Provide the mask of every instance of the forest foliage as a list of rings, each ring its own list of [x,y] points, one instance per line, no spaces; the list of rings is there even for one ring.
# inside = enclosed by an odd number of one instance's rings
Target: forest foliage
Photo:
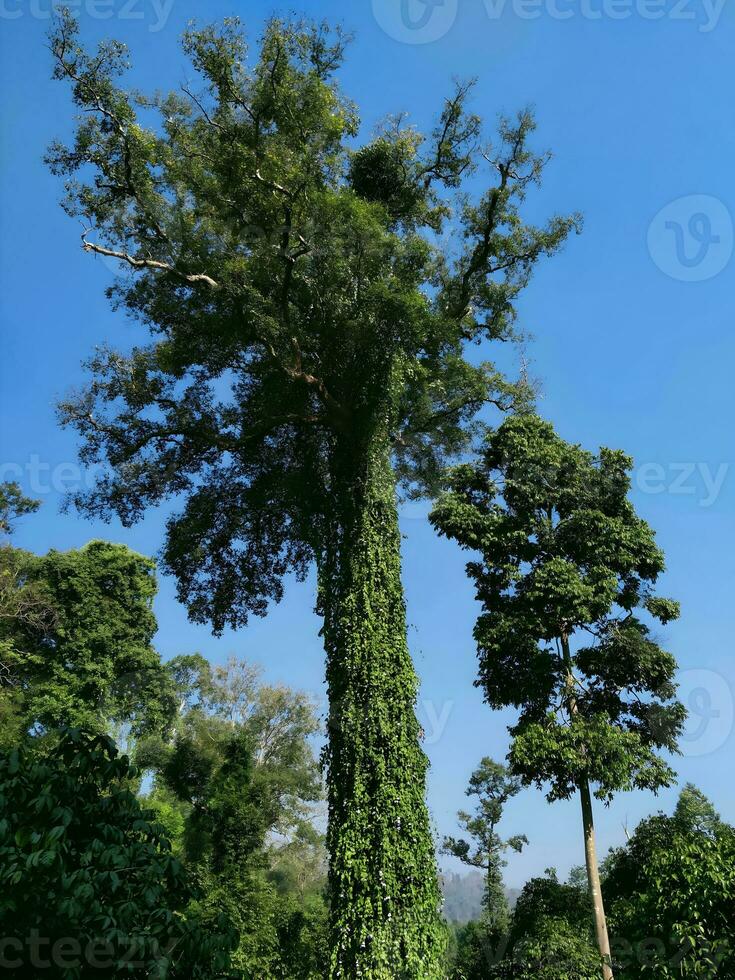
[[[39,508],[15,483],[0,486],[0,967],[9,977],[276,980],[650,980],[735,976],[735,831],[695,786],[684,786],[674,813],[650,816],[600,861],[592,802],[672,786],[685,709],[677,700],[677,663],[659,635],[679,614],[679,604],[657,592],[665,555],[630,500],[632,459],[619,450],[590,451],[564,440],[538,413],[526,369],[513,379],[476,353],[518,341],[517,305],[539,262],[556,254],[582,223],[576,214],[531,223],[527,198],[541,183],[551,155],[535,149],[532,111],[501,119],[491,139],[471,107],[472,83],[458,81],[426,134],[393,116],[363,142],[358,110],[338,85],[348,37],[326,25],[273,17],[252,49],[238,21],[186,30],[181,44],[197,78],[173,92],[144,94],[126,86],[127,50],[114,40],[87,51],[72,13],[62,9],[50,34],[55,79],[67,83],[79,117],[70,143],[52,143],[47,164],[65,183],[64,210],[83,222],[82,249],[118,264],[108,299],[142,327],[141,339],[127,352],[99,346],[88,364],[88,382],[59,406],[60,421],[79,435],[81,462],[96,465],[97,481],[70,501],[85,515],[132,525],[151,507],[171,503],[159,562],[108,540],[39,555],[15,546],[11,534]],[[398,509],[401,497],[429,497],[433,527],[468,552],[467,572],[477,596],[478,685],[490,709],[515,711],[508,756],[501,763],[479,746],[455,832],[435,840],[425,794],[428,763],[415,710],[419,680],[409,650]],[[238,657],[215,665],[196,652],[160,658],[154,609],[158,569],[171,576],[192,621],[237,630],[281,600],[287,579],[313,577],[325,655],[326,718],[303,692],[265,682],[259,667]],[[509,900],[503,874],[508,857],[534,845],[533,828],[511,826],[512,800],[535,790],[581,803],[585,864],[563,881],[552,867]],[[455,923],[440,901],[437,851],[482,875],[480,913]]]

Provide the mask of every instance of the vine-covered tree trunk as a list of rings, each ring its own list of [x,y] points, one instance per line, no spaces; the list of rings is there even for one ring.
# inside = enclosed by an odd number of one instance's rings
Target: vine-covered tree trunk
[[[390,444],[385,431],[370,438],[367,448],[361,439],[339,452],[337,506],[331,520],[330,542],[320,570],[320,607],[323,614],[330,706],[327,756],[328,770],[330,881],[333,939],[330,978],[433,980],[440,976],[441,934],[438,913],[440,904],[433,843],[425,795],[427,761],[419,743],[419,727],[415,713],[417,681],[407,644],[405,608],[400,573],[400,540],[394,479],[390,463]]]

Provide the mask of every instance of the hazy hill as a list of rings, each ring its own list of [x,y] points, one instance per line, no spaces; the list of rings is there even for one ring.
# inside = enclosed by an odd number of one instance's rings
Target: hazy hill
[[[466,874],[446,873],[441,876],[441,883],[444,900],[444,916],[449,922],[463,924],[479,917],[481,913],[481,907],[484,879],[483,873],[473,871]],[[512,908],[520,893],[518,889],[507,889],[506,894]]]

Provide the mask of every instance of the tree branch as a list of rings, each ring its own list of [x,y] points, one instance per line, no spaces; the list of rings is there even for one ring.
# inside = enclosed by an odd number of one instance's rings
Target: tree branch
[[[178,270],[170,263],[150,258],[136,258],[127,253],[108,248],[98,244],[87,241],[86,236],[89,232],[84,232],[82,236],[83,248],[86,251],[123,261],[133,268],[139,270],[148,269],[168,272],[190,284],[204,283],[212,289],[217,290],[221,288],[221,284],[205,273],[185,273]]]

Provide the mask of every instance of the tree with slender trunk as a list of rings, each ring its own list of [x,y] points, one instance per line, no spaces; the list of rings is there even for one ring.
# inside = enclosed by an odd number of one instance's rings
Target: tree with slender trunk
[[[678,603],[655,596],[652,589],[664,568],[664,558],[647,523],[637,516],[629,499],[631,460],[621,452],[604,449],[596,456],[559,438],[550,424],[530,413],[510,417],[489,437],[479,462],[454,468],[449,489],[436,504],[431,519],[440,532],[481,556],[467,565],[483,609],[475,628],[480,660],[480,684],[492,708],[520,708],[519,722],[511,729],[510,771],[527,784],[547,785],[549,801],[580,795],[588,882],[604,979],[614,976],[595,845],[591,783],[598,799],[609,802],[616,792],[639,788],[655,791],[672,783],[675,774],[658,752],[675,752],[686,709],[675,699],[676,660],[651,639],[642,615],[665,624],[679,616]]]
[[[444,853],[457,858],[464,864],[485,871],[485,886],[483,901],[485,923],[491,929],[499,932],[508,929],[510,911],[503,883],[504,853],[510,850],[520,853],[528,841],[526,835],[514,835],[504,840],[497,831],[505,806],[521,789],[521,780],[509,774],[506,767],[486,756],[471,775],[466,793],[468,797],[477,797],[478,801],[474,814],[461,811],[457,814],[460,825],[471,839],[444,837],[442,849]]]
[[[282,596],[284,577],[317,570],[317,609],[322,616],[330,707],[327,765],[332,932],[331,977],[438,977],[441,934],[434,851],[424,793],[426,765],[415,715],[416,679],[407,645],[396,494],[399,485],[416,495],[431,494],[447,458],[471,445],[477,412],[488,403],[507,408],[525,393],[491,366],[466,357],[466,344],[513,338],[515,300],[540,257],[557,251],[578,219],[554,217],[543,228],[524,224],[520,205],[547,162],[527,148],[534,121],[528,112],[501,124],[496,146],[482,145],[480,120],[466,109],[471,86],[460,84],[444,104],[435,130],[425,138],[401,118],[391,120],[359,148],[357,112],[336,87],[346,38],[319,25],[271,20],[252,60],[237,22],[187,32],[183,44],[197,74],[176,93],[149,97],[127,92],[118,80],[127,64],[124,46],[108,42],[92,55],[79,46],[74,19],[63,14],[51,38],[57,78],[69,81],[82,116],[73,145],[51,147],[49,165],[68,179],[67,212],[83,221],[82,248],[127,272],[109,290],[113,302],[149,328],[150,341],[126,354],[100,348],[91,361],[92,383],[61,406],[62,419],[82,434],[82,460],[108,464],[94,490],[76,501],[89,514],[135,522],[149,506],[174,497],[162,558],[194,620],[237,629]],[[463,189],[464,179],[473,173],[490,187],[473,200]],[[452,248],[438,247],[443,229],[457,233]]]

